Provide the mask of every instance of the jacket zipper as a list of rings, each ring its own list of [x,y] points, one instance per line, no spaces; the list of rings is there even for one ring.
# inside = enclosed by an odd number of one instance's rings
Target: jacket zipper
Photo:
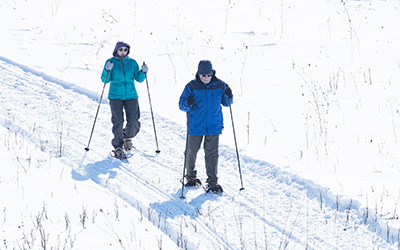
[[[126,77],[125,68],[124,61],[123,59],[121,60],[122,64],[122,68],[124,77],[124,81],[125,95],[125,100],[127,100],[127,92],[126,81]]]
[[[208,130],[209,125],[208,123],[209,119],[208,114],[209,109],[208,108],[208,95],[209,89],[207,85],[207,89],[206,92],[207,90],[206,99],[206,131],[207,135],[209,133]]]

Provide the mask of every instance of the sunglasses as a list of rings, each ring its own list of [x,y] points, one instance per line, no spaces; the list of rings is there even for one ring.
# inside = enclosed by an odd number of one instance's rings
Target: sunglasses
[[[203,74],[200,76],[205,77],[212,77],[212,74]]]
[[[127,52],[129,50],[126,48],[120,48],[117,50]]]

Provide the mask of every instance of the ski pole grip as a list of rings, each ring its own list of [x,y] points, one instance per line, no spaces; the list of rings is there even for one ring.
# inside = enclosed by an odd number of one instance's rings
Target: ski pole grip
[[[147,72],[143,72],[145,75],[147,79]],[[145,61],[143,61],[143,65],[145,65]]]

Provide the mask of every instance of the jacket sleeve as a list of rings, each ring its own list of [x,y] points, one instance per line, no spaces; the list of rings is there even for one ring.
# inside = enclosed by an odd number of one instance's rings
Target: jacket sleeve
[[[142,72],[139,67],[138,63],[134,60],[134,80],[136,80],[138,82],[142,82],[144,81],[146,77],[145,73]]]
[[[107,75],[107,69],[106,71],[105,66],[109,61],[113,60],[111,58],[109,59],[105,62],[101,76],[101,79],[103,83],[105,82]],[[111,81],[111,78],[112,70],[111,68],[109,75],[108,73],[107,83]]]
[[[230,102],[229,104],[229,99],[227,95],[225,94],[225,90],[228,86],[229,88],[228,84],[224,83],[224,87],[222,96],[221,100],[221,104],[226,107],[227,107],[231,104],[233,103],[233,93],[232,95],[232,99],[231,97]]]
[[[192,96],[192,91],[190,89],[188,85],[186,85],[185,90],[184,88],[183,92],[180,97],[179,102],[179,107],[181,111],[188,112],[189,110],[189,106],[187,104],[187,99],[191,94]]]

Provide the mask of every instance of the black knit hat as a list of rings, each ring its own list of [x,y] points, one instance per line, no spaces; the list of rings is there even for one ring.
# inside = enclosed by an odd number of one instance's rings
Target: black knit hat
[[[212,74],[214,71],[212,67],[212,65],[210,61],[208,60],[203,60],[199,62],[198,67],[197,75]]]

